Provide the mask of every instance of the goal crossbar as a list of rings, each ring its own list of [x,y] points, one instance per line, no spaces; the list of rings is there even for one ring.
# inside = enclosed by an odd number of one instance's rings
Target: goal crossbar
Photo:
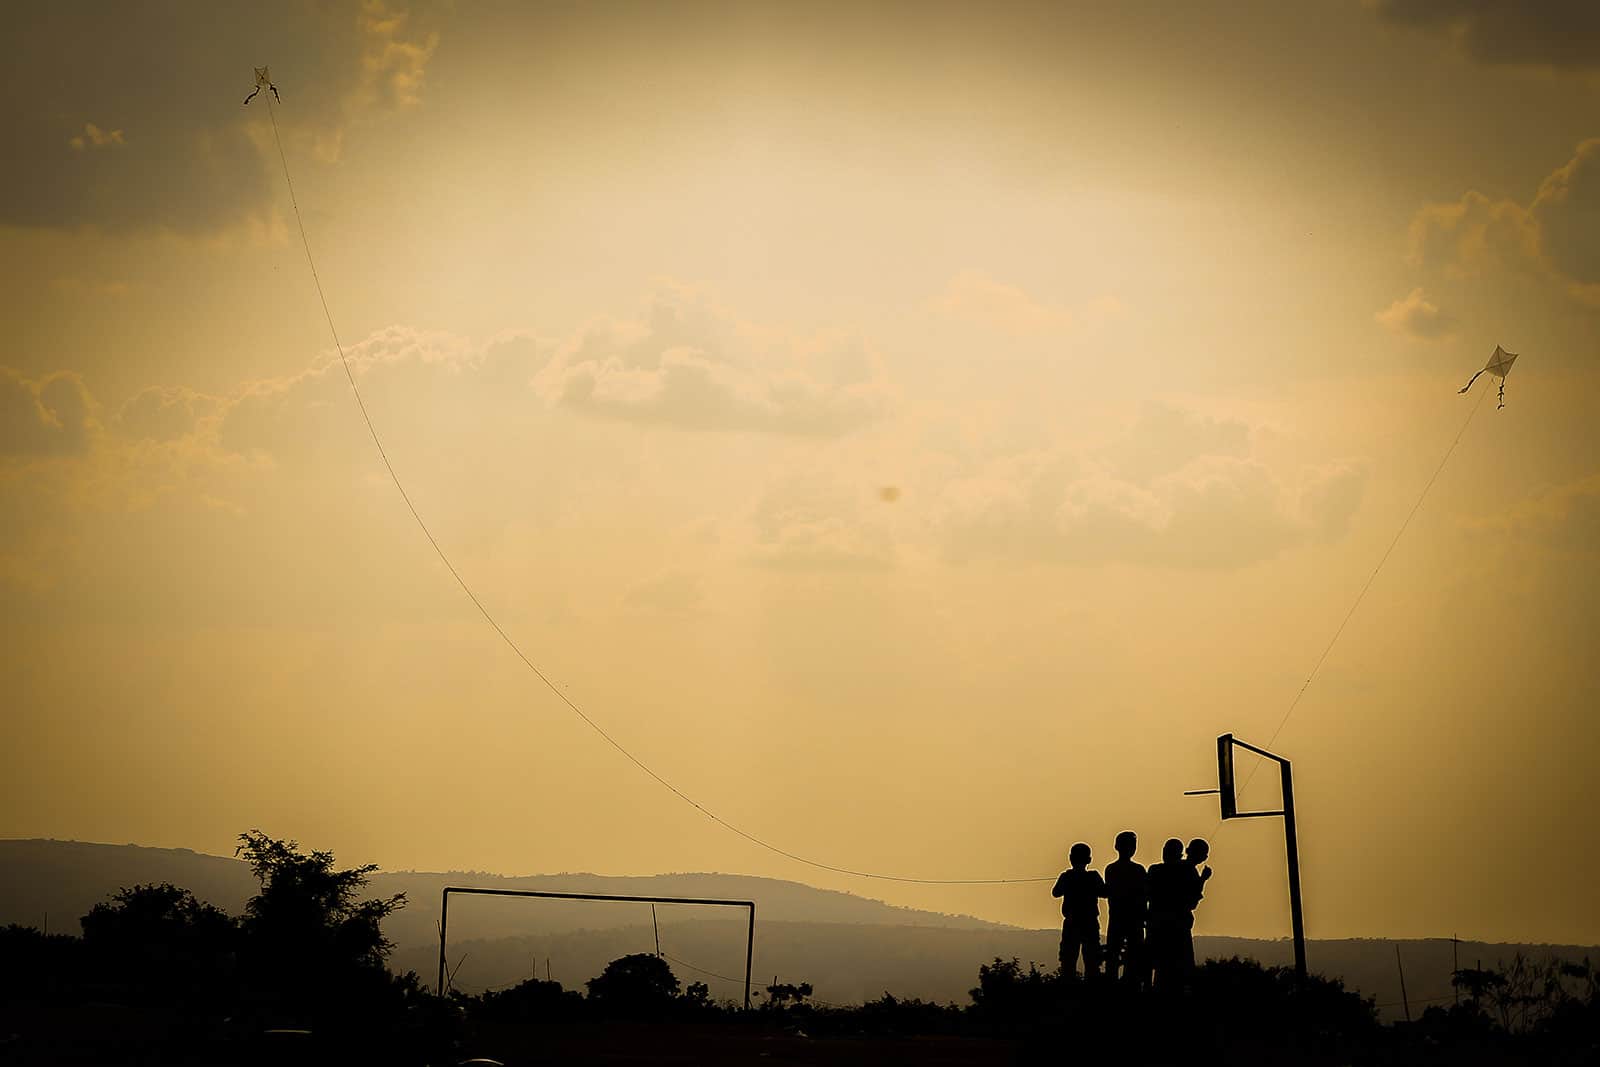
[[[747,909],[748,914],[746,956],[746,970],[744,984],[744,1009],[750,1009],[755,901],[721,898],[696,898],[661,896],[627,895],[500,889],[448,886],[442,890],[439,928],[440,938],[437,993],[441,998],[445,994],[448,905],[451,893],[467,895],[623,902],[738,907]]]

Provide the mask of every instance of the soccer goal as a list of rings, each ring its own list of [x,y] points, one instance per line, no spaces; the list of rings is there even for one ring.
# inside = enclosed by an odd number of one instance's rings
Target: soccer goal
[[[449,902],[451,894],[504,897],[541,898],[548,899],[690,905],[743,908],[747,910],[747,944],[744,984],[744,1008],[749,1011],[751,1004],[751,984],[755,901],[718,898],[691,898],[659,896],[625,895],[498,889],[447,886],[442,891],[439,927],[440,941],[437,988],[439,997],[444,995],[446,979],[446,958]]]

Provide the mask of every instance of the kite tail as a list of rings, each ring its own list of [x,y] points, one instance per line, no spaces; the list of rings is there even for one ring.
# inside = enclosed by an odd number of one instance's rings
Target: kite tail
[[[1479,369],[1471,378],[1467,384],[1458,391],[1459,394],[1465,394],[1480,375],[1485,371]]]
[[[1504,399],[1505,380],[1502,377],[1499,387],[1499,400],[1497,410],[1505,408]]]
[[[244,100],[244,105],[248,105],[260,91],[260,86],[257,86]]]

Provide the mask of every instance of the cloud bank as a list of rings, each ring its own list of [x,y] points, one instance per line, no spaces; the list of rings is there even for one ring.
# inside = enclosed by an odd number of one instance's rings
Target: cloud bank
[[[1600,7],[1589,0],[1536,0],[1527,3],[1510,0],[1377,0],[1372,5],[1384,22],[1448,38],[1465,56],[1485,65],[1522,66],[1566,70],[1600,70]]]
[[[8,165],[0,169],[0,224],[47,228],[93,227],[114,232],[164,230],[188,234],[215,232],[256,220],[270,209],[275,160],[263,108],[239,106],[252,81],[250,61],[261,55],[294,55],[299,63],[272,71],[285,95],[285,132],[290,151],[335,161],[347,132],[360,122],[416,104],[440,37],[404,12],[372,0],[359,6],[288,1],[218,14],[214,4],[183,0],[157,5],[92,5],[27,2],[7,6],[7,21],[27,32],[8,34],[0,46],[0,126],[8,130]]]
[[[1364,495],[1367,470],[1359,462],[1340,462],[1281,477],[1250,451],[1251,428],[1235,421],[1210,419],[1164,405],[1153,405],[1115,443],[1089,456],[1048,450],[998,460],[977,476],[955,479],[946,490],[942,528],[946,553],[955,560],[1010,559],[1088,566],[1116,563],[1184,568],[1236,568],[1260,562],[1306,541],[1340,536]]]

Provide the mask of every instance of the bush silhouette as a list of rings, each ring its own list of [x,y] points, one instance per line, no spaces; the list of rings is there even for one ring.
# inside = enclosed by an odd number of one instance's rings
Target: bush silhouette
[[[90,971],[83,942],[78,938],[60,934],[46,934],[35,928],[11,924],[0,929],[0,982],[0,1001],[60,993],[78,987]]]
[[[1297,1039],[1337,1044],[1370,1040],[1379,1028],[1374,1000],[1345,989],[1342,981],[1311,973],[1301,985],[1293,969],[1236,957],[1204,961],[1193,974],[1193,996],[1188,1010],[1204,1017],[1227,1034],[1256,1037],[1294,1035]]]
[[[484,1019],[501,1022],[557,1021],[580,1014],[584,1007],[582,994],[572,990],[565,990],[559,982],[531,978],[507,989],[482,993],[475,1014]]]
[[[108,902],[97,904],[81,919],[85,949],[98,980],[126,991],[169,998],[214,1000],[224,995],[232,982],[241,935],[237,922],[220,909],[198,900],[190,891],[165,883],[124,887]]]
[[[969,991],[974,1015],[985,1022],[1004,1023],[1040,1017],[1050,1013],[1059,1002],[1060,975],[1040,971],[1036,963],[1030,962],[1025,972],[1017,958],[1006,960],[996,957],[992,963],[980,965],[978,986]]]

